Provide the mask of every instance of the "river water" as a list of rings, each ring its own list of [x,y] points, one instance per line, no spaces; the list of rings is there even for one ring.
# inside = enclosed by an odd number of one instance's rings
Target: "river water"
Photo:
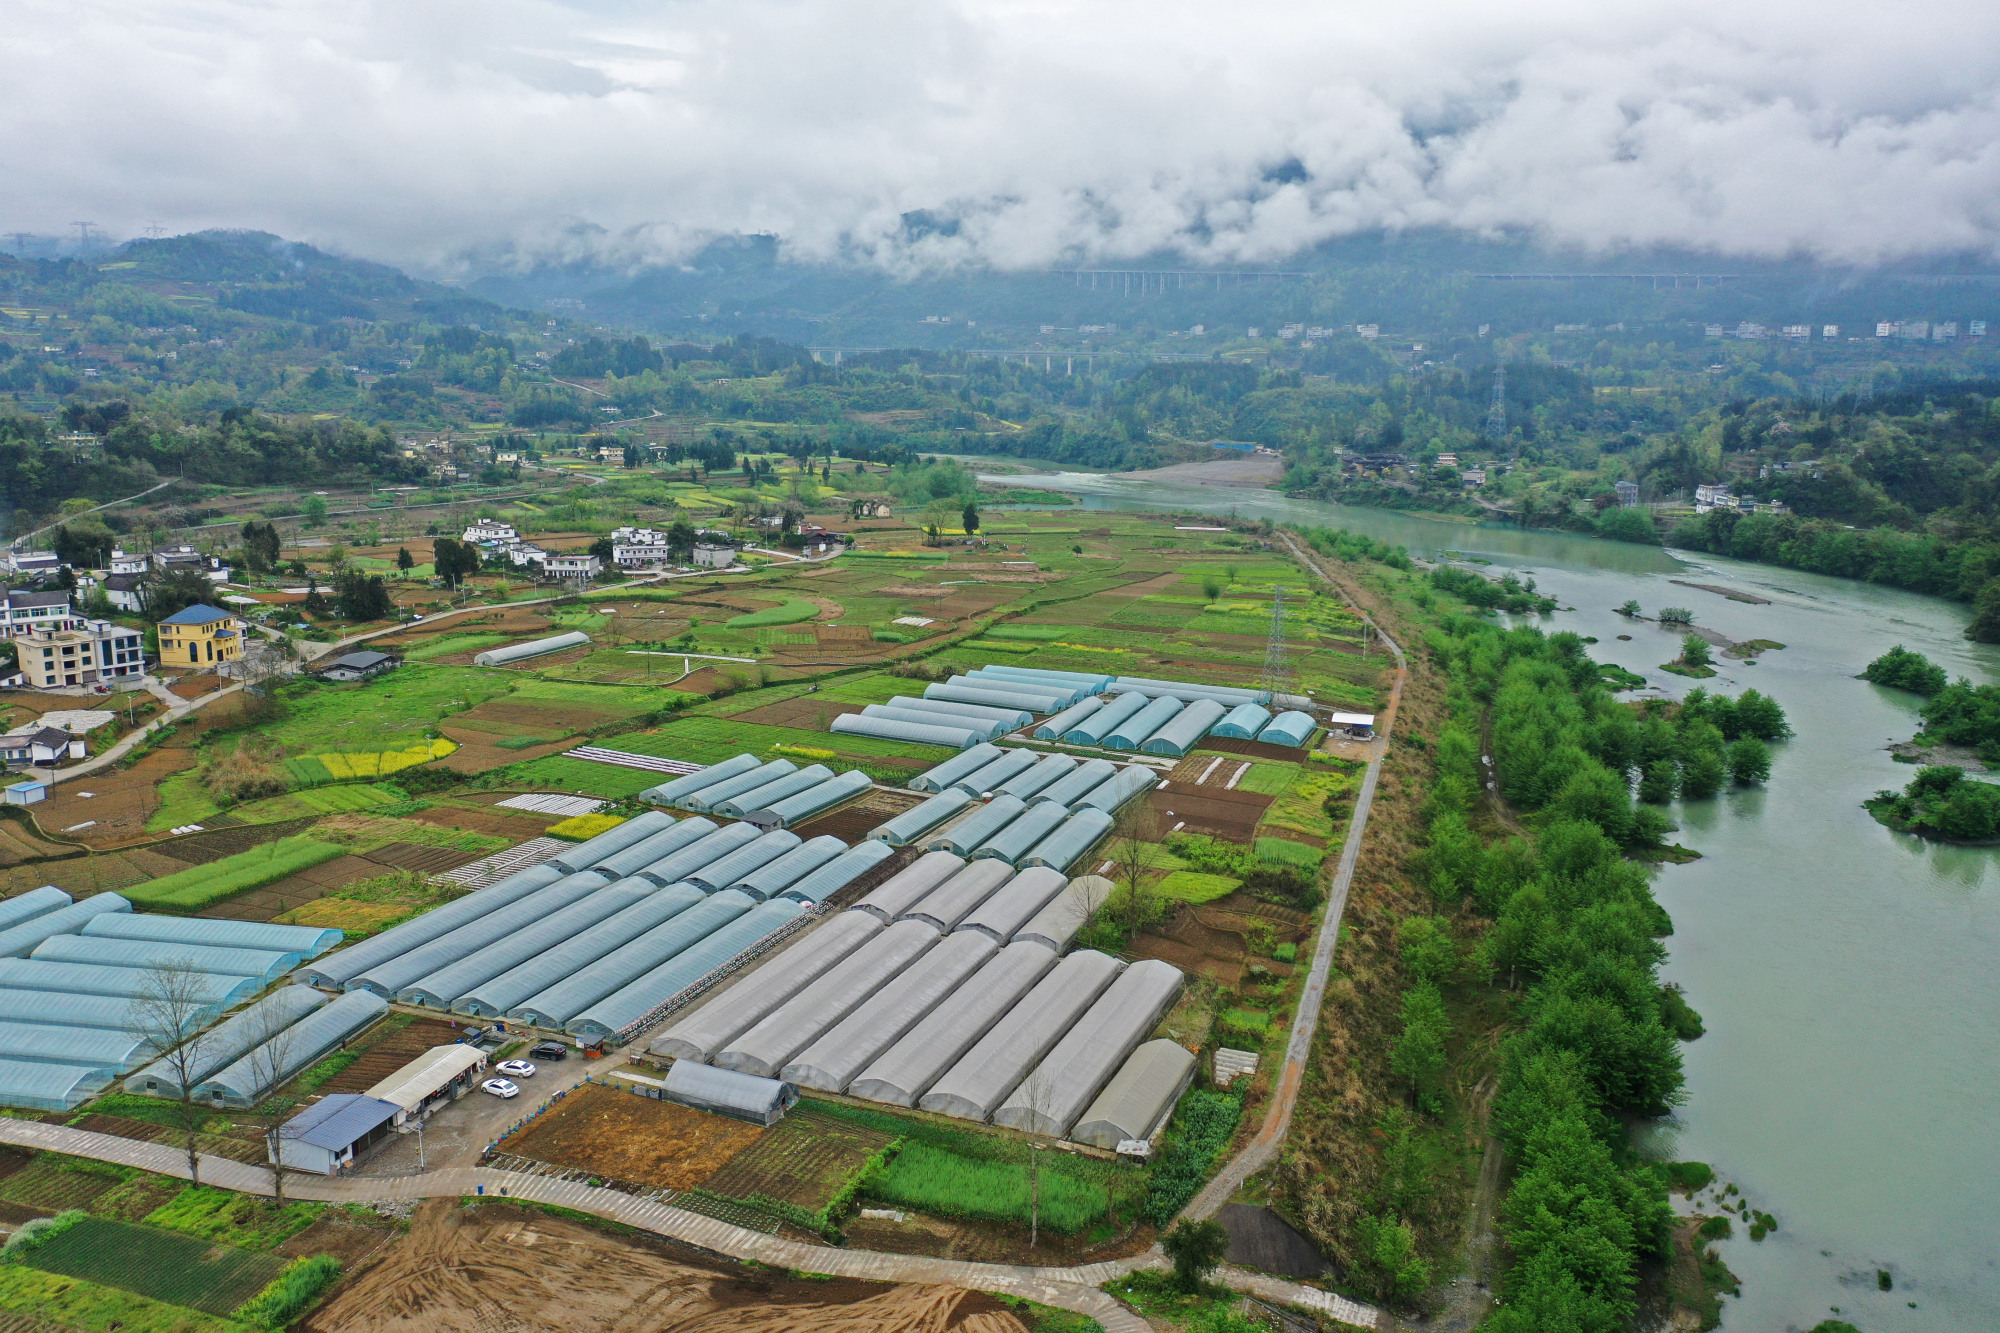
[[[1855,678],[1868,661],[1899,642],[1976,681],[2000,680],[2000,650],[1963,639],[1968,608],[1938,599],[1753,564],[1573,536],[1288,499],[1278,494],[1068,473],[1005,477],[1006,482],[1078,493],[1087,508],[1194,511],[1349,527],[1431,557],[1450,550],[1528,573],[1566,608],[1541,623],[1597,637],[1593,655],[1640,673],[1660,692],[1679,695],[1695,683],[1657,669],[1677,654],[1678,635],[1612,612],[1630,597],[1650,615],[1665,605],[1693,608],[1697,624],[1739,641],[1759,637],[1788,645],[1750,665],[1723,658],[1709,688],[1734,693],[1753,686],[1782,702],[1797,736],[1776,746],[1770,785],[1673,807],[1681,841],[1703,859],[1661,869],[1655,891],[1677,926],[1663,978],[1680,984],[1707,1024],[1707,1035],[1686,1046],[1687,1104],[1645,1136],[1658,1156],[1708,1162],[1781,1228],[1755,1244],[1741,1230],[1718,1248],[1744,1284],[1741,1298],[1725,1302],[1724,1328],[1743,1333],[1801,1330],[1838,1316],[1871,1333],[1987,1333],[2000,1323],[2000,850],[1939,847],[1877,825],[1859,802],[1913,775],[1883,748],[1915,731],[1917,698]],[[1734,586],[1770,601],[1752,606],[1672,581]],[[1894,1290],[1878,1290],[1877,1270],[1892,1274]]]

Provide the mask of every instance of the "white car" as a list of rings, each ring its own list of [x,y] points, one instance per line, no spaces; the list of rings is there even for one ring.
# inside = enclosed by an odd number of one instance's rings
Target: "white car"
[[[482,1090],[503,1099],[510,1099],[519,1095],[520,1089],[515,1083],[503,1078],[494,1078],[484,1081],[481,1085]]]
[[[511,1059],[499,1063],[496,1067],[499,1072],[512,1078],[523,1079],[534,1077],[538,1067],[533,1063],[525,1060]]]

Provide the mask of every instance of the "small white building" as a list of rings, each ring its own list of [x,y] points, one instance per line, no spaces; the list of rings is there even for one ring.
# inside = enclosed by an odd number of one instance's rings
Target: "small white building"
[[[15,551],[8,554],[8,568],[11,573],[28,578],[36,578],[52,576],[60,572],[63,562],[52,552],[29,552]]]
[[[543,564],[549,553],[537,544],[527,541],[517,541],[507,547],[507,553],[510,563],[516,567],[538,567]]]
[[[87,757],[86,739],[59,728],[35,723],[0,737],[0,759],[9,764],[52,767],[66,760]]]
[[[338,1093],[326,1095],[282,1124],[267,1147],[270,1158],[296,1170],[334,1177],[349,1168],[392,1133],[391,1124],[399,1109],[394,1105],[364,1094]]]
[[[614,544],[614,564],[621,568],[637,568],[661,565],[671,561],[671,550],[664,542],[644,543]]]
[[[111,558],[110,571],[113,575],[136,575],[145,573],[150,567],[150,555],[144,552],[127,552],[121,549],[114,548]]]
[[[481,518],[463,532],[461,540],[479,545],[512,543],[519,539],[514,526],[496,520]]]
[[[733,545],[723,544],[699,543],[694,546],[692,554],[693,562],[698,566],[721,569],[731,567],[736,562],[736,549]]]
[[[426,1119],[436,1108],[468,1092],[487,1063],[487,1055],[475,1046],[462,1043],[434,1047],[365,1091],[364,1096],[392,1104],[397,1108],[391,1124],[400,1131],[409,1121]]]
[[[549,553],[541,564],[546,577],[558,579],[593,579],[603,574],[603,562],[599,556],[587,552]]]
[[[143,610],[142,576],[134,573],[115,573],[102,580],[101,587],[114,608],[136,614]]]
[[[0,589],[0,634],[10,638],[37,632],[53,632],[77,627],[83,620],[72,609],[70,593],[64,591],[28,592],[10,589]]]

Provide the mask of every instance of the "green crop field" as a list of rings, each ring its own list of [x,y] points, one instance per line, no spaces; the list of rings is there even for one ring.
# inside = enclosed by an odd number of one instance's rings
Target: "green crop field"
[[[476,653],[511,641],[511,636],[494,633],[470,633],[466,634],[447,634],[407,649],[403,654],[407,662],[424,662],[438,657],[460,653]]]
[[[281,1208],[269,1201],[213,1187],[188,1187],[144,1218],[144,1224],[257,1252],[270,1251],[313,1223],[328,1206],[322,1203],[292,1202]]]
[[[34,1268],[126,1290],[151,1299],[225,1317],[275,1279],[285,1266],[284,1260],[228,1245],[146,1226],[87,1218],[32,1251],[27,1262]]]
[[[1230,877],[1189,870],[1178,870],[1168,874],[1155,886],[1158,893],[1170,900],[1199,904],[1213,901],[1226,896],[1240,887],[1241,882]]]
[[[796,599],[788,600],[781,605],[733,617],[724,622],[726,628],[740,629],[791,624],[812,619],[818,613],[818,609],[813,603]]]
[[[0,1309],[31,1322],[6,1326],[39,1332],[50,1329],[90,1331],[121,1330],[125,1333],[243,1333],[244,1325],[183,1307],[154,1301],[137,1294],[66,1275],[17,1264],[0,1265]]]
[[[122,894],[136,905],[164,913],[191,913],[240,892],[267,884],[293,873],[346,854],[349,849],[301,835],[283,839],[125,889]]]
[[[907,1145],[864,1187],[871,1197],[941,1216],[1028,1223],[1031,1185],[1026,1169],[1019,1164],[967,1159],[920,1143]],[[1074,1234],[1107,1215],[1110,1197],[1102,1185],[1044,1171],[1040,1180],[1040,1224],[1059,1233]]]

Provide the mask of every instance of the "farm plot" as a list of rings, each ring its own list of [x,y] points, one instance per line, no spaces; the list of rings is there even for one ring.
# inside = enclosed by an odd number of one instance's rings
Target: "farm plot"
[[[868,832],[897,815],[920,804],[926,798],[920,793],[871,790],[860,799],[795,827],[793,831],[804,840],[831,834],[853,844],[862,841]]]
[[[164,1230],[92,1217],[83,1220],[33,1251],[28,1262],[34,1268],[119,1288],[156,1300],[225,1317],[275,1279],[286,1263],[282,1259]]]
[[[294,836],[273,842],[124,890],[125,896],[139,906],[156,911],[193,913],[241,892],[268,884],[303,870],[343,856],[344,848],[303,836]]]
[[[344,1053],[355,1057],[319,1087],[320,1093],[364,1092],[419,1056],[436,1047],[453,1044],[460,1033],[447,1022],[431,1019],[415,1019],[408,1015],[396,1015],[378,1026]]]
[[[1182,786],[1170,780],[1167,790],[1150,792],[1145,799],[1161,834],[1179,832],[1206,834],[1246,846],[1250,844],[1259,821],[1272,802],[1272,797],[1237,791],[1222,790],[1212,786]]]
[[[796,1109],[709,1177],[705,1189],[752,1203],[765,1200],[791,1205],[817,1216],[847,1195],[875,1160],[893,1141],[891,1134]]]
[[[51,789],[50,797],[33,812],[44,828],[93,847],[107,847],[131,841],[145,834],[148,819],[162,806],[159,784],[173,775],[192,768],[197,762],[192,752],[185,749],[161,747],[148,751],[124,770],[93,773],[87,781],[67,782]],[[88,822],[89,828],[71,828]]]
[[[219,919],[269,921],[355,882],[383,874],[383,865],[359,856],[343,854],[257,887],[236,894],[199,911],[195,915]]]
[[[664,1101],[646,1098],[590,1083],[572,1092],[562,1103],[502,1142],[500,1152],[631,1183],[684,1190],[704,1184],[717,1170],[767,1132],[759,1127]]]

